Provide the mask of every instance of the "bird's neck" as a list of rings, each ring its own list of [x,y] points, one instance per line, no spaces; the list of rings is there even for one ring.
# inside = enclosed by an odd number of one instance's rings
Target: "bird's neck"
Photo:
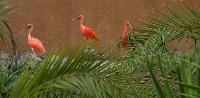
[[[124,32],[127,32],[128,30],[128,28],[126,24],[124,27]]]
[[[33,31],[33,28],[31,28],[28,32],[28,38],[32,37],[31,36],[31,32]]]
[[[81,28],[84,27],[83,23],[83,19],[81,19],[80,22],[80,26]]]

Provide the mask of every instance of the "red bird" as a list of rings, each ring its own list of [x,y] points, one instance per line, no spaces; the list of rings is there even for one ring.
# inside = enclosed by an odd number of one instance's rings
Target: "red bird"
[[[132,27],[128,21],[125,21],[124,26],[124,30],[120,35],[120,40],[122,40],[121,47],[124,48],[128,46],[128,41],[129,39],[127,35],[128,29],[128,25],[132,30]]]
[[[44,47],[41,41],[38,39],[31,36],[31,32],[33,31],[33,24],[28,24],[21,32],[21,33],[26,31],[28,34],[28,45],[31,49],[34,54],[35,54],[35,52],[45,53],[46,52]]]
[[[80,20],[80,30],[83,35],[88,39],[86,40],[92,39],[90,40],[94,40],[98,42],[99,42],[99,38],[97,37],[97,33],[92,29],[88,27],[83,25],[84,16],[82,15],[80,15],[80,16],[72,20],[73,21],[77,19]]]

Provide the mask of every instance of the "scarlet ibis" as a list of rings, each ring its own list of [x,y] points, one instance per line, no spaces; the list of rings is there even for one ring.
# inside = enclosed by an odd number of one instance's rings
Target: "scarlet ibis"
[[[120,40],[122,40],[121,47],[124,48],[128,46],[128,41],[129,39],[127,34],[128,30],[128,25],[132,30],[132,27],[129,22],[130,21],[125,21],[124,24],[124,30],[120,35]]]
[[[21,31],[22,32],[20,33],[27,32],[28,36],[28,45],[31,49],[34,55],[36,53],[34,52],[39,52],[43,54],[44,53],[46,52],[44,47],[41,41],[38,39],[31,36],[31,32],[33,31],[33,24],[29,24]]]
[[[73,21],[78,19],[79,21],[80,19],[80,29],[81,33],[85,36],[88,41],[91,39],[92,40],[96,40],[94,41],[99,42],[99,37],[98,39],[97,34],[92,28],[86,27],[88,26],[83,25],[84,16],[82,15],[81,15],[77,17],[72,20]],[[88,47],[88,44],[87,45]]]

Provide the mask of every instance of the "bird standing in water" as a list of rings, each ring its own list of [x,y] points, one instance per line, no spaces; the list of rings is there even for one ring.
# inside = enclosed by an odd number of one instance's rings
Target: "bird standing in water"
[[[83,24],[84,17],[85,16],[82,15],[78,16],[79,17],[73,19],[72,21],[77,20],[77,19],[80,20],[80,30],[82,34],[86,37],[89,42],[90,38],[92,40],[96,40],[94,41],[99,42],[99,38],[97,37],[97,33],[92,29],[84,25]],[[87,47],[89,47],[88,42],[87,43]]]
[[[129,26],[132,30],[132,27],[129,22],[130,21],[125,21],[124,26],[124,30],[120,35],[120,40],[122,40],[122,43],[119,45],[123,48],[124,48],[128,46],[128,41],[129,39],[127,34],[128,30],[128,28]]]
[[[37,52],[38,52],[42,54],[46,52],[44,47],[41,41],[38,39],[31,36],[31,32],[33,31],[33,24],[28,24],[20,33],[20,34],[24,32],[27,32],[28,36],[28,45],[31,49],[33,53],[34,56],[36,51]]]

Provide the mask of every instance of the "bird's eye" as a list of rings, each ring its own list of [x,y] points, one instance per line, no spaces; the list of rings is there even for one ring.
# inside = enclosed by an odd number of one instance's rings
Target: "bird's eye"
[[[27,25],[27,28],[31,28],[30,24],[28,27]]]

